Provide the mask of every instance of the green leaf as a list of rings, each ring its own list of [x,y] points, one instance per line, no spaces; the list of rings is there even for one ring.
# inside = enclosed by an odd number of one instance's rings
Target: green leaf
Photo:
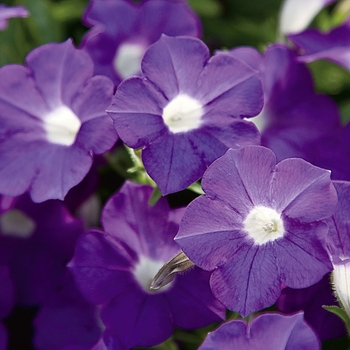
[[[194,183],[188,187],[188,189],[196,193],[197,194],[201,195],[205,193],[204,192],[201,186],[198,182],[196,182]]]
[[[159,189],[158,187],[155,187],[150,198],[148,203],[150,206],[154,206],[162,196],[162,194]]]
[[[347,314],[345,310],[337,306],[327,306],[323,305],[322,307],[328,311],[336,315],[341,318],[344,322],[346,326],[348,334],[350,335],[350,318],[348,314]]]

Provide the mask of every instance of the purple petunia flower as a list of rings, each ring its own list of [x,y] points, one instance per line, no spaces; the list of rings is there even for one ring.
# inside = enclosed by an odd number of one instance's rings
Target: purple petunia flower
[[[93,66],[91,60],[85,52],[75,49],[70,39],[69,40],[60,44],[48,44],[35,49],[26,58],[27,67],[16,65],[8,65],[0,69],[0,194],[16,196],[28,190],[34,202],[41,202],[50,199],[63,199],[68,190],[80,182],[90,169],[93,159],[93,154],[101,154],[111,148],[117,139],[110,117],[105,112],[111,101],[113,85],[106,77],[98,76],[92,77]]]
[[[199,179],[210,164],[230,147],[235,148],[249,144],[259,143],[259,134],[253,123],[243,120],[246,117],[251,117],[259,113],[262,107],[263,99],[260,81],[257,76],[258,72],[252,69],[242,61],[226,54],[219,54],[209,59],[209,50],[199,39],[184,37],[170,37],[163,35],[160,40],[149,48],[142,61],[143,77],[135,77],[125,80],[118,88],[111,106],[107,111],[112,117],[119,136],[129,147],[136,148],[143,147],[142,158],[145,168],[151,177],[157,184],[164,195],[184,189]]]
[[[28,11],[25,7],[21,6],[6,7],[5,5],[1,4],[0,5],[0,30],[5,30],[8,24],[8,20],[11,18],[22,17],[26,17],[30,16]]]
[[[125,78],[140,74],[140,65],[142,57],[149,46],[158,40],[163,33],[172,36],[186,35],[199,37],[201,32],[199,19],[184,0],[152,0],[142,1],[139,5],[128,0],[92,0],[85,13],[83,20],[86,25],[92,28],[83,39],[82,48],[88,52],[94,61],[96,74],[104,74],[113,80],[116,86]]]
[[[237,349],[252,350],[259,349],[280,350],[284,349],[293,350],[314,350],[321,349],[321,345],[317,336],[309,325],[304,321],[302,312],[291,315],[284,315],[276,313],[265,313],[258,316],[247,324],[244,320],[234,320],[226,322],[214,331],[209,333],[203,343],[198,350],[209,350],[218,349],[222,350],[231,349]]]
[[[324,33],[316,29],[309,29],[301,33],[294,35],[290,35],[289,38],[297,47],[301,53],[300,57],[298,59],[302,62],[312,62],[316,60],[323,59],[329,60],[344,67],[348,70],[350,70],[350,18],[345,23],[333,29],[327,33]]]
[[[214,162],[203,175],[202,184],[205,194],[196,199],[187,207],[177,235],[175,239],[192,262],[206,270],[213,271],[210,282],[213,293],[226,307],[244,316],[273,304],[279,297],[282,287],[301,288],[309,286],[319,281],[332,267],[324,246],[328,227],[322,220],[332,215],[337,201],[336,192],[330,180],[330,172],[312,165],[301,159],[287,159],[276,165],[275,155],[269,149],[259,146],[251,146],[238,150],[228,150],[225,155]]]
[[[205,271],[195,268],[183,275],[179,275],[170,284],[156,292],[150,290],[150,283],[162,265],[179,252],[179,248],[173,239],[177,231],[179,222],[183,213],[182,209],[170,210],[165,198],[161,198],[153,208],[148,203],[153,188],[127,182],[118,193],[110,198],[102,212],[102,223],[104,231],[92,230],[86,232],[78,242],[74,256],[68,266],[73,273],[81,291],[91,302],[102,305],[101,317],[106,329],[101,346],[105,343],[108,349],[128,349],[138,346],[153,346],[166,340],[172,333],[175,327],[190,329],[198,328],[223,319],[225,315],[225,309],[212,295],[209,285],[209,274]]]

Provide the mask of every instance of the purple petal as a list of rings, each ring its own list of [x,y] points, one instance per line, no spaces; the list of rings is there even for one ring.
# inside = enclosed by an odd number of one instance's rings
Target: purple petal
[[[203,327],[211,323],[221,321],[225,318],[225,309],[221,303],[214,298],[209,286],[209,281],[210,273],[202,271],[198,268],[195,268],[182,275],[176,276],[176,287],[169,290],[167,297],[174,321],[174,324],[178,327],[186,329],[194,329]]]
[[[276,240],[274,247],[276,259],[280,267],[281,279],[284,284],[292,288],[304,288],[316,283],[328,272],[332,270],[332,265],[329,259],[328,254],[324,246],[325,237],[328,232],[328,228],[326,224],[322,222],[317,222],[310,224],[301,224],[297,222],[289,221],[284,221],[286,231],[283,240]]]
[[[101,117],[97,117],[91,120],[86,122],[82,125],[77,138],[76,143],[78,145],[87,152],[90,150],[95,154],[101,154],[112,148],[115,143],[117,138],[117,134],[115,128],[114,128],[112,119],[106,115]]]
[[[257,71],[260,71],[263,61],[262,56],[259,51],[254,48],[247,46],[241,46],[228,51],[222,51],[222,53],[226,53],[241,60]]]
[[[266,148],[258,146],[249,146],[239,150],[228,150],[225,155],[217,160],[211,165],[203,176],[202,185],[205,192],[210,196],[222,200],[243,214],[248,214],[250,208],[257,205],[261,205],[270,206],[270,185],[275,166],[275,157],[272,151]],[[254,169],[260,169],[256,172]]]
[[[129,349],[138,346],[148,347],[156,345],[166,340],[172,334],[174,327],[168,304],[166,298],[159,295],[150,295],[135,289],[129,289],[119,296],[113,299],[112,302],[102,309],[101,316],[102,320],[109,330],[109,334],[111,338],[115,338],[123,344],[124,348]]]
[[[244,317],[252,313],[272,305],[276,301],[280,294],[281,290],[281,283],[278,276],[278,265],[274,256],[269,250],[269,246],[260,247],[246,244],[236,251],[234,259],[219,267],[212,273],[210,281],[211,288],[215,297],[229,309],[238,312]]]
[[[165,198],[161,198],[154,206],[149,206],[149,201],[152,191],[151,187],[135,184],[130,182],[126,182],[119,192],[108,201],[103,211],[101,220],[104,228],[107,232],[121,240],[134,251],[141,255],[165,262],[178,252],[179,248],[173,240],[178,228],[178,222],[169,219],[169,207]]]
[[[206,113],[210,114],[214,112],[226,115],[231,115],[237,118],[257,115],[261,110],[263,103],[261,84],[257,76],[258,72],[249,67],[248,65],[232,56],[225,54],[217,54],[210,59],[203,70],[198,80],[196,90],[191,95],[200,101],[205,107]]]
[[[90,58],[85,52],[75,49],[70,39],[64,43],[58,44],[48,44],[40,47],[34,50],[27,56],[26,61],[27,65],[32,72],[41,94],[50,108],[54,109],[63,104],[70,106],[72,105],[72,100],[81,88],[93,74],[93,66]]]
[[[326,221],[330,228],[328,238],[328,248],[332,257],[334,263],[339,264],[342,260],[350,258],[350,237],[349,233],[350,231],[349,210],[350,186],[349,182],[338,181],[334,181],[333,184],[337,190],[338,198],[338,203],[334,215]]]
[[[200,157],[196,152],[191,143],[191,136],[186,134],[178,135],[171,134],[154,142],[144,149],[142,153],[142,158],[146,169],[150,176],[157,184],[163,195],[179,191],[187,187],[199,179],[205,170],[205,165]]]
[[[90,120],[104,116],[106,116],[105,110],[109,107],[112,101],[113,91],[113,85],[111,81],[105,77],[101,76],[93,76],[84,87],[81,93],[76,97],[72,103],[72,109],[83,123]]]
[[[349,57],[350,43],[349,37],[350,31],[350,22],[348,19],[345,23],[335,28],[328,33],[324,33],[320,32],[315,29],[310,29],[299,34],[290,36],[289,38],[298,48],[303,50],[303,55],[299,57],[299,60],[303,62],[311,62],[320,59],[326,59],[342,66],[349,70],[350,68],[350,61]]]
[[[200,77],[204,66],[209,58],[209,51],[203,42],[195,38],[179,37],[176,38],[163,35],[160,39],[147,50],[142,61],[142,72],[157,88],[158,86],[169,102],[180,93],[187,94],[191,96],[195,96],[197,92],[197,87],[193,86],[193,82],[197,82]],[[188,63],[190,59],[191,64]]]
[[[293,218],[306,222],[310,222],[323,219],[332,215],[334,211],[337,200],[336,192],[330,180],[330,171],[316,167],[301,159],[286,159],[278,164],[276,168],[276,177],[272,184],[272,195],[275,200],[275,207],[277,211],[282,212],[287,216]]]
[[[76,281],[79,288],[85,297],[92,302],[98,304],[106,303],[117,294],[121,293],[127,284],[132,282],[129,272],[131,264],[130,258],[126,253],[117,240],[111,236],[102,232],[96,231],[89,231],[81,237],[79,242],[76,247],[75,254],[72,260],[67,265],[74,275]]]
[[[45,145],[45,147],[35,150],[27,161],[40,163],[35,168],[40,168],[40,172],[37,172],[35,177],[34,177],[30,188],[33,201],[37,202],[41,202],[51,198],[59,199],[63,200],[69,189],[81,182],[84,177],[90,169],[92,162],[92,157],[83,149],[76,147],[66,149],[65,147],[58,147],[54,145]],[[55,159],[54,163],[47,162],[48,159]]]
[[[8,22],[8,19],[12,18],[21,17],[26,17],[30,16],[28,11],[25,7],[21,6],[19,6],[7,7],[1,4],[0,5],[0,30],[4,30],[7,26]]]
[[[282,349],[295,350],[299,349],[310,350],[314,350],[321,349],[321,345],[317,337],[313,331],[303,319],[303,313],[299,313],[292,315],[285,315],[274,313],[266,313],[258,316],[247,324],[242,320],[232,320],[223,324],[213,332],[209,332],[204,342],[199,348],[199,350],[228,349],[234,348],[241,349],[258,349],[263,347],[267,347],[271,350],[278,350]]]
[[[236,252],[244,242],[247,233],[242,232],[243,220],[242,216],[228,205],[220,201],[214,200],[206,196],[201,196],[195,200],[187,207],[178,232],[175,239],[182,249],[190,258],[195,264],[206,270],[212,270],[218,266],[221,265],[234,258]]]
[[[166,104],[164,97],[154,88],[152,84],[141,78],[136,77],[128,79],[119,86],[114,98],[112,104],[107,111],[109,115],[113,118],[115,126],[119,136],[129,147],[138,148],[144,146],[160,137],[167,132],[162,116],[162,109]]]
[[[201,25],[199,19],[188,5],[184,2],[180,1],[179,2],[154,0],[144,2],[142,7],[140,8],[138,20],[139,25],[138,28],[139,33],[147,33],[147,36],[150,43],[156,42],[159,38],[161,33],[172,36],[179,36],[184,35],[198,37],[201,35]]]

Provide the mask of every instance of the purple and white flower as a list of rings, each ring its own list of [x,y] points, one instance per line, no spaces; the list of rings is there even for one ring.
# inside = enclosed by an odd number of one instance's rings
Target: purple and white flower
[[[102,212],[102,224],[104,231],[94,230],[86,231],[77,244],[75,254],[68,266],[73,273],[78,286],[85,297],[93,303],[102,305],[101,318],[106,328],[102,343],[109,344],[106,348],[119,349],[128,349],[138,346],[151,346],[161,343],[171,336],[175,326],[186,329],[192,329],[202,327],[216,321],[221,321],[225,316],[225,309],[212,295],[209,285],[209,273],[196,267],[184,274],[178,276],[168,285],[156,292],[150,289],[151,281],[161,267],[181,250],[173,239],[178,229],[178,225],[184,209],[170,210],[165,198],[161,198],[153,208],[148,203],[152,191],[151,187],[127,182],[118,193],[110,198]]]
[[[34,202],[40,202],[50,199],[63,199],[69,189],[81,182],[90,169],[94,154],[100,154],[110,149],[117,140],[117,135],[113,127],[111,118],[104,112],[111,102],[114,86],[108,78],[101,76],[93,76],[93,65],[87,53],[74,48],[72,41],[68,39],[65,43],[44,45],[32,51],[26,58],[26,67],[19,65],[8,65],[0,68],[0,194],[16,196],[29,191]]]
[[[175,239],[192,262],[204,269],[212,272],[210,282],[213,293],[226,307],[244,316],[273,304],[280,295],[282,287],[300,288],[307,287],[317,282],[332,269],[325,246],[325,241],[328,227],[322,220],[332,215],[337,202],[337,195],[330,179],[330,172],[312,165],[301,159],[287,159],[276,165],[275,156],[271,150],[260,146],[249,146],[239,150],[228,150],[225,155],[214,162],[203,175],[202,184],[205,194],[196,199],[187,207],[177,235]]]
[[[118,88],[111,106],[107,111],[113,119],[118,134],[127,146],[134,148],[142,148],[142,158],[146,170],[164,195],[183,190],[201,177],[208,166],[229,149],[260,142],[259,134],[253,123],[243,120],[259,113],[263,103],[261,84],[257,72],[240,60],[225,54],[219,54],[209,59],[209,50],[199,39],[184,37],[170,37],[163,35],[160,40],[149,48],[142,61],[143,77],[133,77],[124,81]]]
[[[184,0],[147,0],[137,4],[128,0],[91,0],[83,18],[84,23],[91,28],[83,39],[82,48],[89,53],[95,63],[95,74],[102,74],[108,76],[117,85],[124,79],[133,75],[139,75],[141,71],[141,60],[148,47],[159,39],[162,33],[172,36],[186,35],[199,37],[201,32],[199,19]]]

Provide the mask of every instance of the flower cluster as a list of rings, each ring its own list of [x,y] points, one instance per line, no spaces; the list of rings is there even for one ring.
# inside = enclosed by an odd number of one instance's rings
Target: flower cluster
[[[0,349],[34,347],[40,350],[122,350],[158,346],[162,349],[248,349],[321,349],[323,341],[343,341],[350,330],[350,150],[347,108],[340,109],[345,100],[341,92],[334,98],[316,88],[318,70],[309,66],[325,59],[331,68],[350,75],[350,19],[336,0],[284,1],[279,13],[277,38],[255,46],[233,46],[206,37],[206,12],[200,12],[204,23],[185,0],[88,0],[78,19],[89,28],[80,33],[78,47],[70,36],[59,42],[52,41],[34,48],[26,56],[24,64],[9,62],[0,69]],[[12,17],[27,17],[35,8],[0,6],[0,28],[6,36],[7,20]],[[29,318],[30,346],[15,344],[17,321],[24,315]],[[341,23],[331,23],[328,33],[308,26],[319,11],[331,18],[342,18]],[[211,11],[226,16],[220,1],[205,2]],[[51,13],[59,19],[68,3],[58,1]]]

